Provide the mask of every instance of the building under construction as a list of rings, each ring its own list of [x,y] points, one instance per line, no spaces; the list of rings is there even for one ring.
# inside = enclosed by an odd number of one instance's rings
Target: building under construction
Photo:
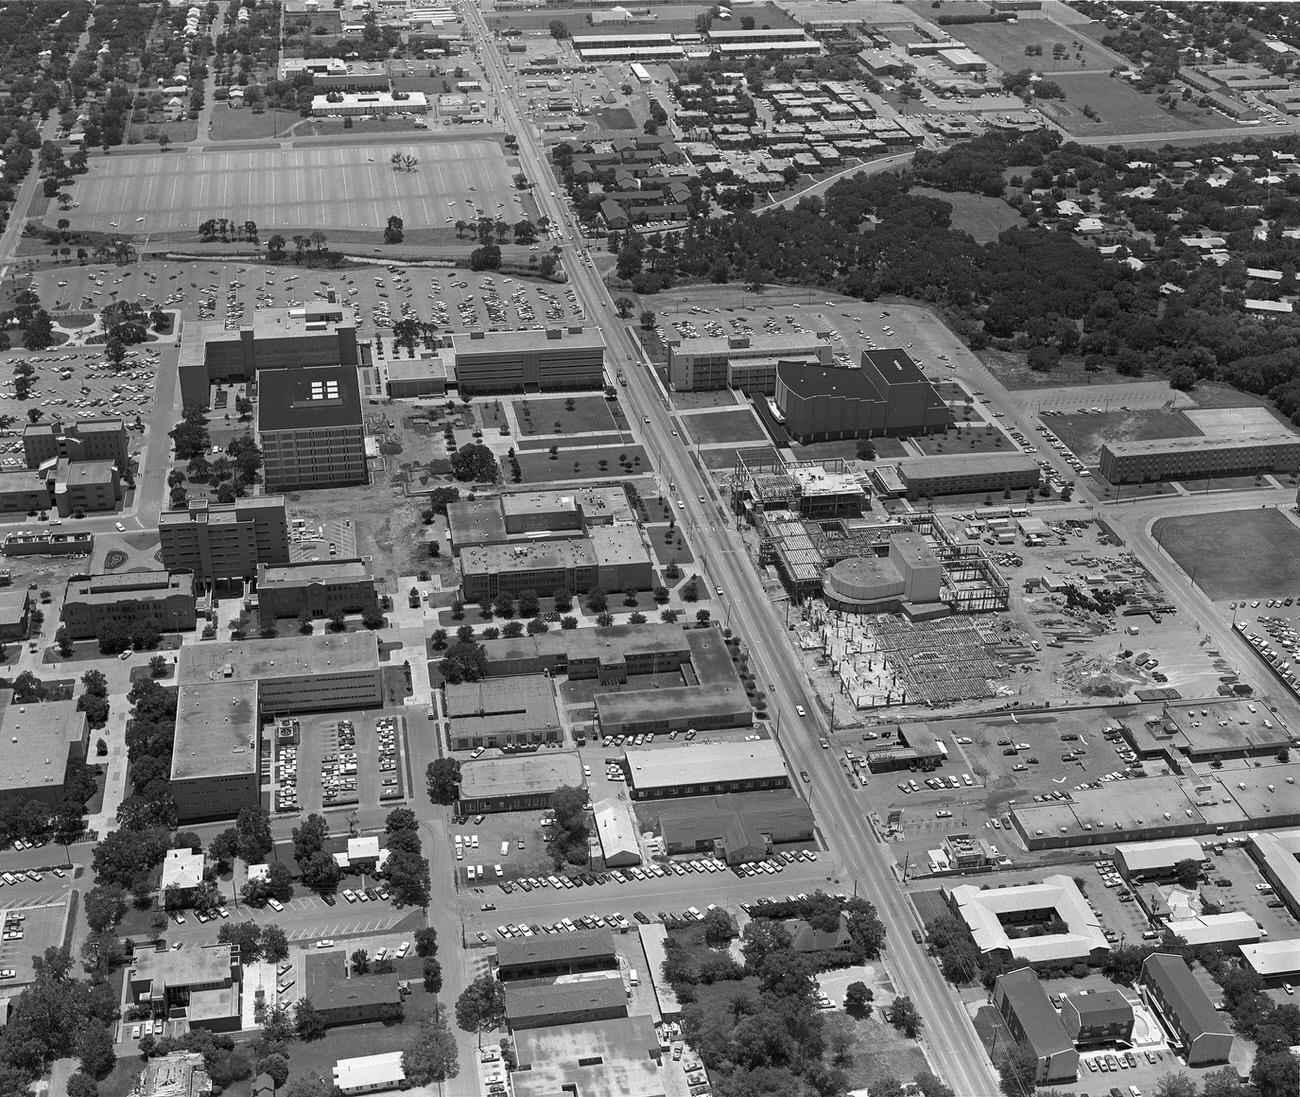
[[[757,516],[774,512],[814,519],[857,517],[870,508],[870,498],[865,479],[852,471],[841,458],[819,461],[784,462],[770,448],[738,451],[735,466],[727,484],[734,512],[754,522]]]

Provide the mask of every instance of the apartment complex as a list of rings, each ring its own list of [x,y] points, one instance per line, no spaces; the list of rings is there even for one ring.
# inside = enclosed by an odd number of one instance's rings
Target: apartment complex
[[[1067,1032],[1076,1045],[1129,1043],[1131,1039],[1135,1018],[1132,1005],[1118,989],[1093,990],[1063,995],[1060,1016]]]
[[[523,391],[557,391],[600,388],[604,383],[604,338],[597,327],[570,326],[530,330],[502,331],[473,331],[452,336],[458,392],[465,395]]]
[[[497,974],[502,981],[510,985],[511,981],[561,977],[600,971],[618,970],[618,956],[611,931],[607,927],[551,936],[539,935],[506,939],[497,944]]]
[[[241,808],[259,803],[261,782],[260,735],[262,720],[304,712],[378,707],[382,699],[381,671],[376,641],[371,633],[297,637],[227,643],[212,642],[182,648],[177,672],[178,690],[176,728],[170,782],[181,822],[234,817]]]
[[[998,976],[995,981],[993,995],[994,1005],[1005,1022],[1014,1040],[1028,1046],[1038,1060],[1035,1081],[1039,1084],[1050,1084],[1074,1080],[1079,1070],[1079,1055],[1066,1029],[1032,968],[1024,967]]]
[[[196,625],[196,604],[193,573],[158,571],[73,576],[67,583],[62,610],[62,623],[70,639],[79,640],[94,638],[105,625],[112,622],[132,631],[149,620],[161,631],[190,631]]]
[[[1176,955],[1157,953],[1146,958],[1142,971],[1142,985],[1147,1004],[1173,1035],[1176,1043],[1182,1047],[1188,1067],[1227,1062],[1232,1048],[1233,1036],[1231,1027],[1213,1004],[1183,959]]]
[[[59,418],[50,421],[32,424],[23,430],[23,448],[27,468],[36,469],[50,461],[60,458],[73,462],[90,461],[105,461],[113,463],[121,470],[126,470],[128,458],[128,434],[124,421],[118,418],[87,419],[64,424]]]
[[[304,612],[312,618],[331,617],[335,612],[361,614],[378,612],[380,604],[378,585],[369,557],[334,558],[324,561],[299,561],[278,565],[258,564],[257,569],[257,603],[260,616],[278,618],[297,617]]]
[[[1279,426],[1276,430],[1255,432],[1245,436],[1189,437],[1103,443],[1100,456],[1100,473],[1113,484],[1135,483],[1176,479],[1202,479],[1214,476],[1255,474],[1273,472],[1294,472],[1300,468],[1300,438]]]
[[[216,583],[254,578],[259,564],[280,565],[289,563],[288,525],[284,497],[276,495],[245,498],[226,504],[192,501],[186,509],[164,511],[159,518],[162,564],[169,571],[189,570],[199,582]]]
[[[361,484],[367,481],[364,422],[357,371],[351,364],[263,370],[258,377],[257,434],[264,458],[263,477],[268,491],[285,491]]]
[[[355,322],[351,309],[341,304],[332,290],[326,299],[295,307],[267,309],[257,313],[251,322],[229,332],[220,321],[191,321],[184,325],[178,363],[183,407],[210,407],[212,385],[253,382],[261,370],[315,366],[356,366],[360,363]]]
[[[796,332],[741,336],[720,336],[685,340],[675,339],[668,342],[668,368],[670,383],[677,391],[716,390],[731,387],[752,394],[772,395],[775,391],[777,366],[779,362],[832,365],[832,348],[829,342],[813,334]]]
[[[345,950],[301,952],[296,958],[297,978],[303,999],[309,1000],[328,1027],[382,1020],[400,1011],[402,998],[396,976],[392,974],[349,975]]]
[[[0,805],[36,801],[53,806],[62,801],[68,767],[86,760],[89,729],[85,713],[78,711],[76,701],[49,701],[37,704],[14,704],[11,690],[0,694],[4,707],[0,715],[0,790]]]
[[[776,371],[775,401],[790,435],[801,443],[879,435],[926,434],[946,429],[953,421],[949,406],[914,361],[902,350],[863,351],[859,369],[781,362]]]

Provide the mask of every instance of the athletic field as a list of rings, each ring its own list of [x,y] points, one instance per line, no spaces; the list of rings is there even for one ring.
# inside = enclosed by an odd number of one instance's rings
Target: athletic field
[[[130,233],[195,231],[206,219],[224,217],[239,223],[252,219],[264,238],[273,231],[291,229],[381,229],[393,213],[403,218],[407,229],[448,227],[457,219],[472,220],[476,209],[514,224],[521,216],[503,151],[494,140],[332,147],[159,153],[154,155],[115,155],[92,160],[91,172],[73,182],[71,193],[78,206],[66,212],[51,210],[50,217],[67,217],[73,228]],[[393,152],[419,157],[415,171],[395,171],[389,161]]]

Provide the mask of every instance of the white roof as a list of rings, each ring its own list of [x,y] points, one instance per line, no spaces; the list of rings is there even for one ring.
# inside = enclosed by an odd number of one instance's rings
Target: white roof
[[[1263,978],[1278,977],[1300,973],[1300,938],[1292,939],[1243,944],[1240,949],[1247,963]]]
[[[333,1083],[345,1092],[371,1088],[396,1088],[405,1078],[402,1062],[403,1052],[399,1050],[367,1056],[338,1060],[333,1069]]]
[[[1260,863],[1266,877],[1274,886],[1278,892],[1293,904],[1300,902],[1300,847],[1300,829],[1291,831],[1251,833],[1248,843],[1256,860]]]
[[[630,854],[640,858],[636,824],[631,807],[627,802],[610,798],[597,802],[594,806],[594,814],[597,830],[604,855],[607,860],[618,854]]]
[[[1181,861],[1191,859],[1200,862],[1205,860],[1204,851],[1199,842],[1192,838],[1177,838],[1166,840],[1119,844],[1115,845],[1115,855],[1122,860],[1128,871],[1140,871],[1172,867]]]
[[[171,849],[166,852],[161,879],[161,886],[164,890],[169,887],[175,887],[187,889],[198,887],[202,883],[205,858],[203,852],[195,853],[188,849]]]
[[[369,859],[377,859],[379,855],[379,841],[377,835],[367,837],[355,837],[349,838],[347,852],[350,861]]]
[[[1166,922],[1168,930],[1191,945],[1227,944],[1259,941],[1260,928],[1252,916],[1245,912],[1237,911],[1225,913],[1200,916]]]
[[[264,880],[269,877],[269,864],[264,863],[247,866],[246,875],[246,879],[250,882]]]
[[[1057,874],[1045,877],[1042,883],[1000,888],[982,888],[963,884],[950,892],[981,951],[1007,950],[1012,957],[1033,964],[1088,958],[1094,950],[1110,949],[1097,915],[1090,907],[1074,881],[1068,876]],[[1039,910],[1051,907],[1067,927],[1067,933],[1013,940],[1009,938],[999,916],[1026,910]]]

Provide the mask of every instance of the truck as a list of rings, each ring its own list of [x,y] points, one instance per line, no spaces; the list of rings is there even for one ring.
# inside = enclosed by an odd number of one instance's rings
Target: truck
[[[627,377],[625,371],[620,367],[617,371],[616,377],[621,387],[626,387],[628,383]]]

